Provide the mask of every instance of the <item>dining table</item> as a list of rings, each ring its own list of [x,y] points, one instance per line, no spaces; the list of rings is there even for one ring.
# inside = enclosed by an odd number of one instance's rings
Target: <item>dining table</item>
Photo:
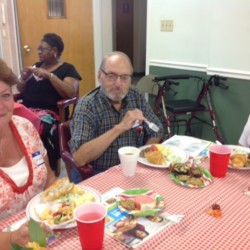
[[[103,194],[114,188],[119,187],[124,190],[136,188],[146,188],[158,192],[164,199],[164,210],[170,214],[183,215],[181,221],[169,227],[164,228],[135,249],[155,250],[180,249],[210,250],[223,249],[247,250],[250,249],[250,198],[245,191],[249,189],[250,185],[250,170],[241,170],[228,168],[227,175],[223,178],[214,178],[210,184],[202,188],[191,188],[183,186],[174,181],[170,177],[170,172],[169,168],[153,167],[140,163],[138,163],[135,175],[130,177],[123,176],[120,164],[116,165],[101,173],[81,182],[80,185],[90,187]],[[48,249],[64,250],[71,249],[81,249],[77,228],[75,227],[70,229],[61,230],[59,237],[48,245]],[[105,234],[103,248],[108,250],[127,249],[129,248],[120,242]],[[24,210],[0,221],[0,227],[1,230],[22,219],[27,215]],[[208,212],[213,204],[218,204],[221,209],[222,216],[219,218],[212,217]],[[209,158],[203,157],[199,164],[202,167],[209,170]]]

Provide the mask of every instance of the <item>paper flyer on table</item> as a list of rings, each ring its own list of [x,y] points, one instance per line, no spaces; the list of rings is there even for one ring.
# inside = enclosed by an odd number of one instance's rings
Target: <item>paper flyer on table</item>
[[[171,145],[179,147],[186,151],[191,157],[197,157],[195,156],[201,155],[208,156],[208,151],[207,149],[212,142],[197,138],[189,136],[188,136],[175,135],[170,138],[162,143],[162,144],[167,145]]]
[[[105,227],[105,233],[115,239],[121,242],[127,246],[133,248],[135,248],[139,246],[165,227],[170,226],[179,222],[183,217],[182,215],[171,215],[166,212],[162,212],[156,215],[152,216],[142,217],[138,216],[134,216],[126,212],[120,210],[117,206],[115,201],[117,195],[125,190],[119,188],[115,188],[106,193],[102,196],[103,200],[106,205],[108,209],[108,213],[106,218]]]

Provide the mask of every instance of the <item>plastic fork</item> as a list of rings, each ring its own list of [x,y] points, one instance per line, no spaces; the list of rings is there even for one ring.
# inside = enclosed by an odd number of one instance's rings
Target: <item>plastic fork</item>
[[[159,131],[159,127],[155,124],[153,122],[149,122],[147,119],[145,122],[149,127],[149,128],[155,132],[158,132]]]

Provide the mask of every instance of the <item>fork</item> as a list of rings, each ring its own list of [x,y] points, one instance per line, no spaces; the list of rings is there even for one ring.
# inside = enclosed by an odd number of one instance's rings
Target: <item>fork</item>
[[[145,122],[149,127],[149,128],[155,132],[158,132],[159,131],[159,127],[155,124],[152,122],[147,121],[149,120],[145,120]]]

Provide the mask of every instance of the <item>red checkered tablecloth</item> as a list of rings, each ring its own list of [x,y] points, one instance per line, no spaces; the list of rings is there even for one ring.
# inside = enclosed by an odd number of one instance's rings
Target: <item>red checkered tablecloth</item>
[[[124,189],[137,188],[147,188],[156,191],[164,197],[165,209],[168,213],[184,215],[184,217],[179,223],[164,229],[141,245],[138,249],[155,249],[159,250],[176,249],[191,249],[202,250],[229,249],[246,250],[250,249],[250,197],[243,194],[243,192],[250,184],[250,170],[244,171],[229,169],[226,178],[215,178],[212,184],[204,188],[198,189],[194,189],[186,188],[177,184],[170,179],[168,169],[151,168],[146,166],[138,165],[135,177],[123,177],[120,166],[116,166],[83,182],[81,184],[94,188],[102,194],[116,187],[120,187]],[[77,229],[75,228],[63,231],[59,238],[49,245],[49,249],[63,250],[72,249],[76,250],[81,249],[78,237]],[[118,249],[127,249],[125,246],[106,235],[104,241],[103,249],[107,250]],[[219,220],[207,214],[207,209],[214,203],[218,203],[221,207],[223,216]],[[25,212],[23,211],[0,222],[0,228],[2,229],[25,217]],[[207,167],[207,162],[203,162],[202,166]]]

